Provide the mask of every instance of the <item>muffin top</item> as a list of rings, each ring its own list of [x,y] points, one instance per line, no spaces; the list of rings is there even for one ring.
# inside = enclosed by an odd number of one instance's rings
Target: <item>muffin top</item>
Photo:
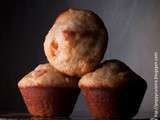
[[[88,10],[68,9],[59,15],[56,20],[53,26],[50,30],[45,39],[44,46],[44,50],[48,60],[56,69],[68,75],[73,76],[81,76],[85,74],[94,70],[94,69],[99,63],[103,57],[106,49],[107,48],[108,34],[104,24],[100,18],[94,13]]]
[[[41,86],[45,86],[62,87],[77,87],[78,85],[78,81],[79,79],[74,77],[70,77],[58,71],[49,64],[41,64],[39,65],[32,71],[28,74],[26,75],[19,81],[18,86],[21,87],[26,87]]]
[[[101,64],[99,68],[93,72],[91,72],[85,75],[80,79],[79,84],[80,87],[87,87],[100,88],[111,87],[109,88],[115,87],[119,87],[135,77],[138,77],[127,65],[122,62],[118,60],[106,60],[105,62]]]

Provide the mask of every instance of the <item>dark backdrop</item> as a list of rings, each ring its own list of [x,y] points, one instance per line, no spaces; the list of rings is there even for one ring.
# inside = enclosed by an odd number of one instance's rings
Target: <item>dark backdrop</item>
[[[1,15],[0,20],[0,59],[0,63],[1,67],[0,72],[1,76],[0,85],[0,111],[24,111],[24,105],[22,100],[17,89],[17,83],[20,79],[23,76],[31,70],[40,63],[46,62],[43,51],[43,44],[44,38],[54,21],[56,15],[68,5],[64,2],[62,3],[55,0],[8,0],[0,3],[0,11]]]

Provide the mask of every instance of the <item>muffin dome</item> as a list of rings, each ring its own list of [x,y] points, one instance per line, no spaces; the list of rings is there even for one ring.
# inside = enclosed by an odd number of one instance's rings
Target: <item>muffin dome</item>
[[[73,86],[77,87],[78,82],[78,78],[72,77],[67,76],[53,68],[50,64],[41,64],[39,65],[32,71],[21,79],[18,84],[19,87],[26,87],[43,86],[48,86],[55,87],[53,86],[59,87],[63,87],[67,86],[68,88],[68,86],[75,87]]]
[[[68,10],[59,15],[55,22],[53,26],[50,30],[45,39],[44,46],[44,50],[48,60],[50,63],[52,65],[58,70],[68,75],[73,76],[81,76],[85,74],[94,70],[95,68],[99,63],[103,57],[106,49],[107,47],[108,36],[107,31],[101,19],[94,13],[88,10],[68,9]]]
[[[112,88],[113,87],[119,87],[123,85],[129,81],[129,80],[140,79],[140,77],[133,72],[126,64],[118,60],[106,60],[98,69],[93,72],[87,74],[83,76],[79,82],[79,86],[82,87],[84,86],[89,87],[96,87],[101,88],[108,87]]]

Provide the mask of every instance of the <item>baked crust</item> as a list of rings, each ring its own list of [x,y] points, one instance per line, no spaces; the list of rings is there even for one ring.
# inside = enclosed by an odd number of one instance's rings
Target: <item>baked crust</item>
[[[94,13],[88,10],[69,9],[64,12],[58,16],[53,26],[50,30],[45,39],[44,46],[45,55],[50,63],[52,65],[58,70],[68,75],[73,76],[81,76],[89,72],[93,71],[98,64],[99,64],[103,57],[106,49],[107,48],[108,34],[104,24],[100,18]]]
[[[117,87],[117,88],[126,84],[129,84],[127,83],[131,80],[143,79],[135,73],[124,63],[118,60],[106,60],[105,62],[100,65],[98,69],[93,72],[91,72],[85,75],[81,78],[79,82],[79,86],[82,87],[105,88],[110,88]]]
[[[46,64],[42,64],[38,65],[35,69],[28,74],[23,77],[19,82],[18,85],[20,88],[25,87],[43,86],[62,87],[78,87],[78,82],[79,78],[71,77],[64,74],[58,71],[49,64],[48,63]]]

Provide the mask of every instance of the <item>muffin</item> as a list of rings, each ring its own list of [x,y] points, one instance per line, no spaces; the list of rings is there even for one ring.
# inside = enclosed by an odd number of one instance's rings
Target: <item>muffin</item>
[[[88,10],[68,9],[59,15],[56,20],[54,24],[47,35],[46,36],[44,43],[44,48],[45,54],[47,58],[51,65],[52,65],[58,70],[70,76],[81,76],[85,74],[94,70],[95,68],[100,62],[104,55],[106,48],[107,48],[108,34],[104,24],[100,18],[94,13]]]
[[[85,75],[81,78],[79,82],[79,86],[81,89],[88,105],[89,109],[94,117],[98,119],[107,119],[113,118],[111,119],[129,118],[133,117],[137,113],[144,95],[146,90],[147,86],[146,82],[138,75],[131,70],[126,64],[118,60],[107,60],[98,67],[98,69]]]
[[[79,79],[80,78],[70,77],[58,71],[49,64],[42,64],[37,67],[31,72],[25,76],[19,81],[18,86],[28,110],[32,115],[37,116],[69,116],[72,112],[78,96],[79,94],[80,90],[78,87],[78,83]]]

